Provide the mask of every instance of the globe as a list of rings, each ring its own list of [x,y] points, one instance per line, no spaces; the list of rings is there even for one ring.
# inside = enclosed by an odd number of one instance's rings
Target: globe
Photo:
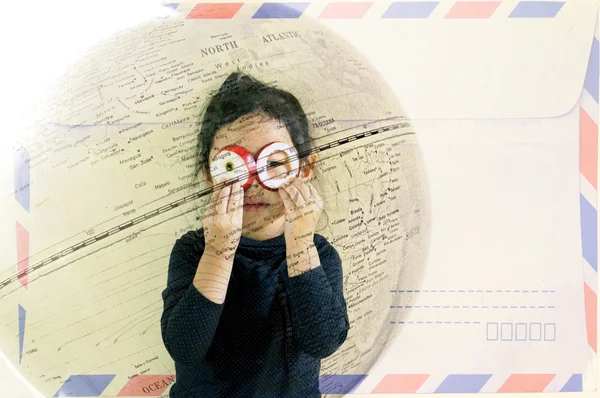
[[[320,386],[324,394],[348,390],[340,387],[335,375],[365,375],[386,352],[403,328],[399,322],[410,316],[410,309],[397,310],[410,305],[417,295],[396,293],[403,289],[418,288],[425,270],[430,227],[427,178],[416,132],[395,95],[367,60],[339,36],[310,18],[291,20],[154,20],[121,32],[91,47],[48,91],[33,127],[19,137],[19,146],[15,151],[15,194],[3,199],[3,210],[16,225],[15,234],[8,240],[12,256],[3,256],[0,281],[0,347],[23,376],[44,396],[127,395],[166,395],[175,378],[174,364],[161,340],[162,292],[166,285],[169,254],[177,237],[202,226],[202,210],[210,196],[204,184],[194,182],[194,156],[202,108],[231,72],[240,71],[296,95],[306,112],[319,160],[313,181],[325,202],[316,232],[328,239],[342,257],[344,291],[351,327],[346,341],[336,353],[322,361]]]

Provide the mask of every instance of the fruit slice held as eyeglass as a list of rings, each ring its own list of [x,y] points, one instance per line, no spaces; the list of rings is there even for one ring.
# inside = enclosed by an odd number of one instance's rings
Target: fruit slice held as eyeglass
[[[253,184],[255,177],[263,188],[272,191],[277,191],[281,185],[290,181],[299,174],[299,159],[295,148],[284,143],[276,141],[268,144],[261,148],[258,152],[256,160],[248,150],[238,145],[227,146],[217,153],[212,160],[211,169],[212,178],[215,184],[231,181],[238,179],[245,191]],[[263,203],[257,198],[247,198],[244,204],[244,210],[252,212],[266,208],[268,204]]]

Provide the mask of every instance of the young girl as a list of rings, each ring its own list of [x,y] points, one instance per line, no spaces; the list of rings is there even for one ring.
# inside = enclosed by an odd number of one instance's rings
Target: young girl
[[[342,266],[338,252],[325,238],[315,232],[323,206],[319,193],[309,181],[315,169],[316,155],[303,157],[294,169],[291,153],[301,154],[311,146],[307,117],[295,96],[287,92],[267,85],[241,73],[231,73],[209,103],[198,134],[198,172],[203,172],[207,183],[214,189],[203,223],[203,228],[188,232],[176,241],[170,257],[167,287],[163,292],[164,309],[161,321],[162,338],[167,350],[175,362],[176,380],[170,391],[170,397],[227,398],[292,398],[321,397],[318,385],[321,360],[333,354],[345,341],[349,327],[346,303],[343,295]],[[238,160],[234,174],[241,168],[245,172],[229,180],[221,178],[228,172],[220,167],[226,155]],[[280,148],[260,160],[265,148]],[[264,164],[262,169],[253,166]]]

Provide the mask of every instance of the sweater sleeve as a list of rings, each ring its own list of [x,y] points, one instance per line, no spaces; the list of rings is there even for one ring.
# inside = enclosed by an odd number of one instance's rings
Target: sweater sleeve
[[[347,306],[343,294],[343,286],[342,263],[338,253],[335,248],[326,241],[318,250],[321,266],[288,279],[291,317],[299,349],[318,359],[326,358],[334,353],[345,341],[350,327],[347,311]]]
[[[169,265],[167,286],[162,293],[164,307],[161,319],[161,331],[164,344],[172,359],[176,362],[189,364],[204,358],[213,340],[224,306],[210,301],[196,289],[192,283],[203,251],[202,245],[194,241],[189,232],[177,240],[171,252]]]

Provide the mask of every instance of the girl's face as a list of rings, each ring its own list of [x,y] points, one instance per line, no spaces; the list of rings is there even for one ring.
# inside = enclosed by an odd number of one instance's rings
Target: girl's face
[[[255,158],[262,147],[274,141],[280,141],[292,147],[294,146],[289,133],[285,125],[261,112],[243,116],[231,123],[222,127],[216,132],[214,142],[209,155],[209,159],[213,159],[218,152],[225,147],[232,145],[239,145],[248,150]],[[243,236],[259,240],[263,240],[282,235],[285,219],[285,207],[279,192],[265,189],[259,184],[258,179],[254,177],[254,182],[244,193]],[[312,174],[313,168],[301,168],[300,177],[309,178]],[[253,206],[246,203],[262,202],[265,206]],[[213,181],[207,181],[211,187]],[[281,160],[285,160],[284,156]]]

